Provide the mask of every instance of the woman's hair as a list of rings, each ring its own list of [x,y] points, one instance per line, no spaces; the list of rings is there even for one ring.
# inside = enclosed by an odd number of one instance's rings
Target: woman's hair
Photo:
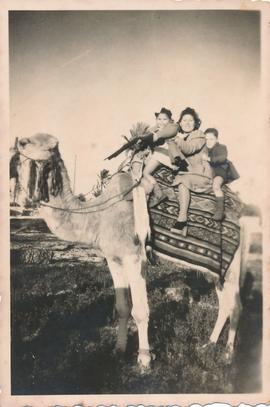
[[[218,134],[219,134],[217,129],[213,128],[207,128],[204,133],[205,134],[210,133],[214,134],[214,135],[218,140]]]
[[[180,132],[183,133],[183,131],[181,127],[180,123],[182,119],[185,115],[190,115],[193,117],[194,121],[194,130],[200,129],[199,128],[201,124],[201,118],[200,120],[198,113],[192,108],[188,107],[182,111],[180,115],[179,119],[177,123],[179,124]]]

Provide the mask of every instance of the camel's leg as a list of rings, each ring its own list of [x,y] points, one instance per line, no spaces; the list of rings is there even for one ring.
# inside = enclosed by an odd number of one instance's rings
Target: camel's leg
[[[230,323],[228,338],[227,342],[228,356],[231,357],[233,351],[236,333],[241,312],[242,308],[240,298],[240,280],[241,258],[242,247],[240,246],[235,254],[233,261],[228,271],[226,280],[222,289],[217,288],[217,292],[219,303],[219,308],[218,317],[213,331],[210,337],[210,342],[216,343],[225,324],[229,317]]]
[[[115,290],[116,296],[116,308],[119,318],[118,334],[117,339],[116,346],[116,350],[119,350],[121,352],[125,352],[127,343],[128,330],[128,326],[127,325],[130,314],[130,306],[128,300],[128,288],[118,288]]]
[[[116,350],[123,352],[125,352],[127,343],[127,339],[128,331],[127,325],[128,319],[130,315],[130,303],[128,299],[129,290],[127,278],[124,272],[123,264],[121,258],[115,257],[113,258],[107,258],[108,263],[114,284],[116,300],[116,308],[119,319],[118,336],[117,335]]]
[[[142,275],[142,262],[137,255],[133,255],[125,258],[125,270],[127,274],[130,287],[131,291],[132,303],[132,315],[136,323],[138,330],[139,342],[139,346],[138,361],[142,368],[149,368],[151,359],[149,347],[148,336],[149,309],[147,296],[146,283],[145,279]]]
[[[233,352],[235,343],[235,339],[242,310],[242,305],[240,297],[240,284],[242,275],[245,271],[246,267],[246,255],[243,259],[243,255],[246,250],[246,230],[242,222],[240,222],[241,227],[241,231],[240,244],[238,249],[231,264],[228,277],[227,288],[231,300],[230,303],[229,313],[230,323],[228,338],[227,343],[227,357],[231,359]]]
[[[218,298],[219,309],[218,310],[218,316],[213,330],[211,335],[209,339],[211,343],[215,343],[217,342],[221,332],[229,316],[229,305],[226,301],[226,295],[225,293],[226,287],[223,287],[223,289],[217,288],[216,291]]]
[[[241,245],[242,249],[241,254],[241,282],[240,280],[241,285],[243,285],[246,277],[248,259],[251,242],[252,233],[256,233],[256,232],[260,231],[259,222],[258,218],[245,216],[247,217],[241,217]]]
[[[227,343],[227,357],[230,359],[233,353],[235,343],[235,339],[242,310],[242,304],[240,298],[240,294],[236,293],[234,300],[234,307],[231,309],[230,314],[230,325]]]
[[[216,343],[225,324],[228,318],[230,323],[228,337],[226,347],[226,356],[228,360],[231,360],[233,354],[235,339],[242,308],[239,292],[230,292],[230,288],[233,289],[233,287],[229,285],[221,291],[219,290],[217,291],[219,300],[219,311],[217,320],[213,331],[210,337],[210,343]]]

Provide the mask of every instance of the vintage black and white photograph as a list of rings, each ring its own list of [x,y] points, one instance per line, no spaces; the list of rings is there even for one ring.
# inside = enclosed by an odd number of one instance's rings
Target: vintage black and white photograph
[[[128,9],[54,10],[14,9],[8,13],[9,98],[9,141],[10,255],[10,387],[12,396],[64,395],[229,394],[260,394],[263,390],[263,213],[267,191],[265,172],[268,160],[262,122],[261,81],[262,64],[261,11],[254,7],[238,9],[216,9]]]

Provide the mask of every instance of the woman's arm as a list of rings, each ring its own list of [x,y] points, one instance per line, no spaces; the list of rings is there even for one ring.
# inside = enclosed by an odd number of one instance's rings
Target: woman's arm
[[[165,140],[170,139],[175,137],[178,132],[179,128],[179,125],[175,123],[169,123],[163,128],[159,130],[154,130],[158,128],[155,126],[152,127],[147,129],[147,134],[141,137],[141,145],[145,147],[150,146],[154,144],[155,146],[164,144]]]
[[[202,148],[205,144],[205,138],[202,132],[202,136],[199,136],[195,138],[188,138],[187,140],[178,138],[177,140],[177,144],[178,146],[185,155],[191,155],[201,150]]]
[[[157,131],[154,135],[153,141],[156,141],[160,139],[167,139],[172,138],[176,136],[179,130],[179,125],[176,123],[168,123],[164,128]]]

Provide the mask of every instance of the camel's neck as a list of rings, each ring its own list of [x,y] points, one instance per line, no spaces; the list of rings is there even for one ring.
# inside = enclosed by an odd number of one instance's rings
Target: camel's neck
[[[67,171],[63,163],[61,163],[61,172],[63,184],[62,192],[56,197],[49,193],[49,199],[48,206],[41,206],[40,213],[46,222],[51,232],[61,239],[71,241],[85,243],[92,245],[96,245],[98,239],[97,237],[98,233],[100,216],[99,213],[90,213],[86,208],[83,214],[81,210],[89,206],[89,202],[81,202],[78,198],[74,196],[71,190],[69,177],[68,176]],[[75,210],[78,213],[74,213]]]
[[[60,195],[56,197],[50,195],[50,201],[53,202],[53,201],[58,203],[64,208],[72,209],[73,208],[79,208],[82,204],[82,202],[76,197],[74,195],[71,189],[70,182],[66,168],[63,162],[62,161],[60,165],[61,167],[61,173],[62,177],[63,187],[62,191]]]

